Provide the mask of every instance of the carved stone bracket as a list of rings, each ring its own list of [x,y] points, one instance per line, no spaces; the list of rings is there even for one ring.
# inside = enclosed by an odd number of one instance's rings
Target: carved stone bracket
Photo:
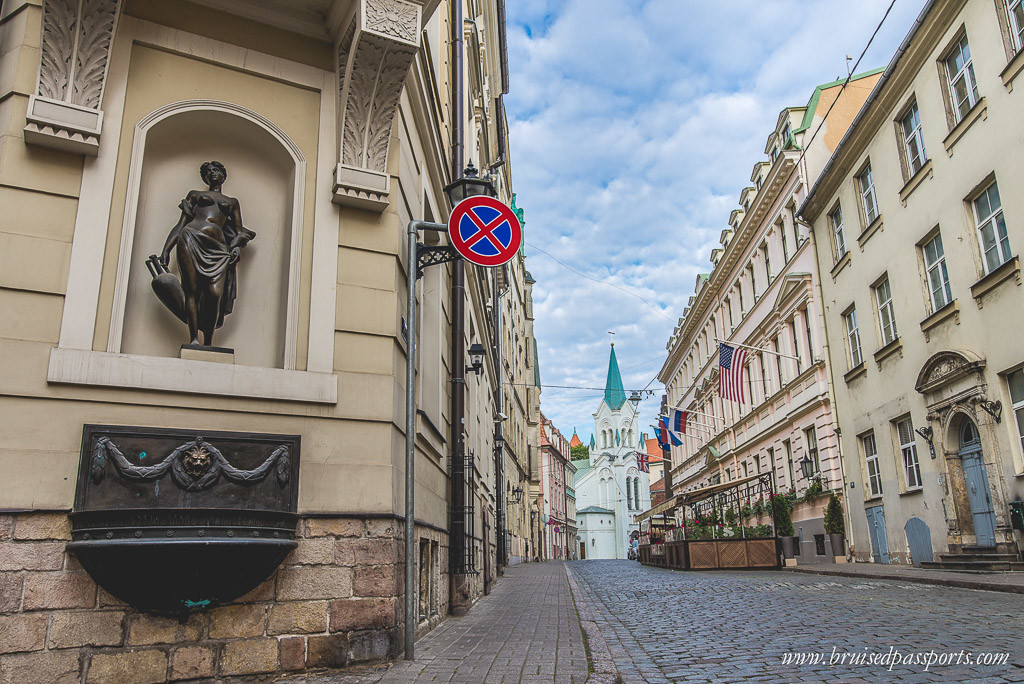
[[[338,45],[338,82],[339,86],[338,121],[340,143],[339,160],[335,173],[333,201],[339,204],[382,212],[389,204],[390,179],[387,166],[392,125],[405,79],[418,48],[424,0],[360,0],[357,12],[343,30]]]
[[[108,69],[109,57],[122,0],[44,0],[40,64],[36,92],[30,98],[24,131],[26,142],[52,148],[94,156],[98,153],[102,121],[101,103]]]

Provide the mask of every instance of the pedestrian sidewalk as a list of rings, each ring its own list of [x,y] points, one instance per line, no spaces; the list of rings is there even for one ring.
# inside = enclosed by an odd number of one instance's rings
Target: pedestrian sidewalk
[[[563,563],[562,562],[529,563],[507,568],[489,596],[481,598],[465,617],[449,617],[415,644],[415,661],[398,660],[391,665],[374,666],[358,671],[343,671],[283,678],[278,681],[289,684],[362,684],[424,682],[451,682],[469,684],[537,683],[564,684],[584,684],[588,675],[588,659],[583,634]]]
[[[853,563],[848,564],[808,565],[784,568],[787,571],[832,576],[839,576],[869,579],[884,579],[962,588],[1024,594],[1024,572],[985,572],[949,571],[925,569],[904,565],[887,565],[871,563]]]

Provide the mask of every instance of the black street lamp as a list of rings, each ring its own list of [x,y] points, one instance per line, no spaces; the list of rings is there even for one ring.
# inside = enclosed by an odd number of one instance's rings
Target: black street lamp
[[[799,462],[801,473],[805,479],[810,480],[815,474],[815,466],[812,460],[806,455]]]
[[[475,343],[469,348],[468,352],[470,359],[472,365],[466,366],[466,372],[472,372],[479,375],[481,373],[483,366],[483,359],[485,352],[484,347],[479,343]]]
[[[480,178],[477,170],[470,161],[464,172],[464,177],[455,180],[443,189],[453,207],[463,200],[469,197],[483,195],[497,198],[497,191],[488,177]]]

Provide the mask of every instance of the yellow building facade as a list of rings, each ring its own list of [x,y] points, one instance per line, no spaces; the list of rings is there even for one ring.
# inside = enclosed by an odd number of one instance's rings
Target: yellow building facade
[[[405,371],[408,335],[405,230],[411,219],[445,222],[450,208],[443,188],[455,178],[452,61],[456,32],[464,47],[465,157],[485,171],[506,203],[513,198],[502,95],[508,91],[502,2],[478,0],[454,4],[435,0],[304,0],[286,5],[269,1],[11,0],[0,13],[0,341],[0,429],[6,437],[0,453],[1,620],[17,622],[31,639],[0,646],[0,670],[18,682],[83,677],[122,681],[194,678],[337,666],[394,656],[401,651],[403,618]],[[499,571],[497,517],[525,539],[526,501],[506,505],[505,482],[529,478],[530,434],[524,392],[511,392],[514,410],[501,412],[495,390],[503,380],[522,384],[529,370],[525,272],[522,254],[501,271],[466,266],[464,337],[453,339],[452,263],[428,267],[418,281],[415,514],[418,633],[432,628],[456,603],[468,608]],[[249,593],[221,607],[189,605],[187,620],[158,617],[116,598],[119,586],[96,587],[94,565],[84,568],[71,548],[95,541],[80,523],[91,488],[119,486],[128,497],[142,481],[184,509],[217,499],[224,508],[258,508],[255,491],[282,501],[273,537],[294,547]],[[221,217],[256,234],[224,258],[238,293],[213,341],[221,350],[185,349],[190,331],[155,297],[151,255],[160,255],[174,224],[219,207]],[[191,459],[164,480],[148,467],[168,454],[129,448],[120,433],[129,428],[192,439]],[[485,347],[481,372],[467,374],[464,427],[452,420],[453,348]],[[292,445],[265,469],[241,467],[235,440],[256,434]],[[466,487],[466,560],[455,565],[448,556],[451,490]],[[106,533],[123,548],[150,536],[141,514],[111,494],[126,527]],[[214,159],[226,169],[221,202],[205,186]],[[455,458],[466,458],[466,483],[450,478]],[[251,531],[210,524],[207,538]],[[496,423],[506,436],[507,453],[495,460]],[[499,336],[511,337],[501,371],[496,349]],[[453,430],[464,430],[466,454],[455,453]],[[158,534],[178,539],[187,532],[165,523]],[[495,281],[507,294],[493,316]],[[423,234],[425,244],[445,244],[444,235]],[[210,457],[220,470],[208,485]]]

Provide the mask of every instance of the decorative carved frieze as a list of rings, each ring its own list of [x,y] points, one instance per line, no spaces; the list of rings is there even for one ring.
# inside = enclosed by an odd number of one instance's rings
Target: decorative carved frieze
[[[117,19],[120,12],[120,0],[44,0],[40,65],[36,93],[30,98],[25,131],[26,142],[89,155],[97,155],[102,122],[101,103]]]
[[[972,372],[981,373],[985,366],[985,361],[972,352],[966,351],[954,351],[950,350],[937,353],[927,360],[920,371],[915,387],[918,392],[925,393],[930,393]]]
[[[382,212],[389,204],[390,179],[387,166],[392,125],[406,77],[418,48],[422,9],[421,4],[402,0],[362,0],[356,16],[342,32],[338,47],[339,112],[339,130],[341,143],[335,177],[334,202]]]

